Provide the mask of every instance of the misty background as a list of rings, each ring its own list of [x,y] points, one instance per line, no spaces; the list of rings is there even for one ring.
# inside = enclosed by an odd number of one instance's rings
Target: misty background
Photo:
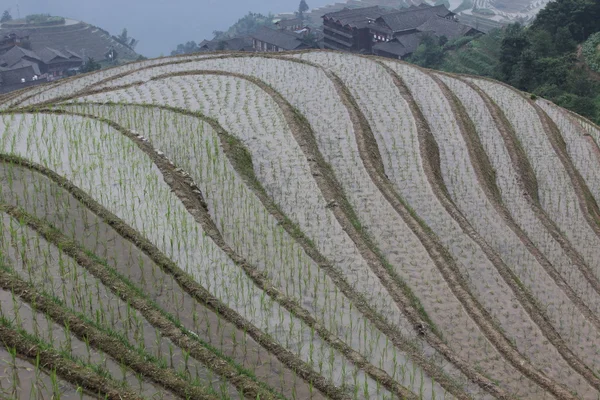
[[[300,0],[91,0],[0,0],[0,13],[9,8],[14,19],[18,17],[17,4],[22,18],[30,14],[47,13],[83,21],[95,25],[108,31],[113,35],[119,35],[123,28],[127,28],[129,36],[140,41],[136,48],[136,52],[148,57],[156,57],[162,54],[167,56],[178,44],[193,40],[199,43],[202,39],[212,39],[214,30],[225,30],[250,11],[265,14],[271,12],[276,13],[296,11]],[[320,7],[336,1],[330,0],[307,0],[308,5],[312,8]]]

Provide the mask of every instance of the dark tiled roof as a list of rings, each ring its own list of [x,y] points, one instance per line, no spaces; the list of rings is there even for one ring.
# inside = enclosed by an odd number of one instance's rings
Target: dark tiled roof
[[[258,40],[278,47],[284,50],[294,50],[304,45],[301,39],[301,36],[289,31],[276,30],[265,27],[262,27],[257,31],[249,36]]]
[[[438,6],[417,8],[415,9],[409,9],[392,13],[388,13],[380,17],[376,22],[386,24],[392,31],[397,32],[414,29],[423,24],[433,17],[446,17],[453,14],[443,4]]]
[[[6,63],[8,67],[11,67],[25,57],[26,57],[40,61],[42,61],[38,55],[32,51],[23,48],[18,46],[15,46],[7,52],[0,57],[2,64]]]
[[[45,47],[49,47],[64,52],[65,49],[70,49],[80,54],[86,59],[91,57],[97,60],[103,60],[106,52],[112,47],[117,51],[120,59],[136,59],[139,55],[134,51],[116,41],[105,31],[82,22],[73,25],[54,27],[27,29],[26,28],[0,29],[0,36],[12,32],[20,36],[29,36],[32,49],[37,51]]]
[[[58,60],[60,61],[69,60],[69,56],[68,56],[57,50],[52,48],[46,47],[45,47],[36,51],[36,52],[43,61],[44,63],[48,64],[57,58],[63,60]]]
[[[466,35],[470,31],[475,29],[473,28],[454,21],[439,17],[429,19],[423,24],[418,27],[417,26],[417,30],[423,32],[431,32],[438,37],[445,36],[450,39]]]
[[[399,57],[403,57],[404,55],[409,54],[408,50],[400,43],[396,40],[391,40],[393,41],[385,42],[378,43],[373,46],[374,53],[377,54],[381,51],[388,53],[393,54]]]
[[[400,36],[395,39],[396,40],[403,45],[407,52],[406,54],[414,52],[418,47],[422,40],[423,34],[418,32],[413,33]]]
[[[227,41],[227,49],[230,50],[247,50],[252,48],[252,39],[248,37],[243,37],[245,38],[233,38]]]
[[[41,75],[39,67],[37,63],[26,60],[22,60],[17,63],[12,66],[11,66],[10,70],[24,69],[29,67],[33,70],[34,74]]]
[[[77,53],[73,51],[67,49],[66,51],[65,49],[65,55],[66,53],[69,57],[69,59],[74,59],[83,60],[83,58]]]
[[[295,19],[283,19],[277,22],[276,25],[278,25],[283,28],[291,26],[302,25],[304,24],[302,19],[298,18],[293,18]]]
[[[372,7],[350,9],[346,8],[340,11],[330,13],[323,15],[323,17],[338,22],[343,26],[347,25],[354,28],[363,28],[369,25],[369,20],[374,20],[390,12],[378,6],[374,6]]]

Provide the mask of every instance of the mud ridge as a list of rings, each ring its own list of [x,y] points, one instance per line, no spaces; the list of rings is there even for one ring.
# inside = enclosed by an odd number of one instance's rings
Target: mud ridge
[[[99,398],[99,394],[109,400],[143,400],[140,396],[135,393],[124,390],[110,380],[95,373],[85,367],[74,361],[66,359],[59,355],[57,351],[48,349],[43,349],[38,346],[35,341],[22,335],[17,331],[6,326],[0,325],[0,340],[3,346],[16,349],[18,355],[32,362],[39,358],[40,365],[43,369],[54,371],[59,376],[69,383],[80,386]]]
[[[345,196],[331,169],[327,164],[320,153],[310,126],[301,114],[296,110],[278,93],[263,82],[251,77],[242,77],[258,85],[273,97],[282,110],[297,141],[306,156],[315,179],[325,198],[336,201],[340,206],[333,209],[337,219],[352,239],[367,262],[414,325],[416,330],[420,327],[429,325],[421,316],[412,304],[411,300],[397,287],[397,282],[390,278],[386,269],[379,260],[379,256],[373,252],[372,247],[367,244],[363,233],[356,229],[347,213],[353,213]],[[483,389],[500,398],[507,398],[511,397],[487,378],[476,372],[448,348],[438,336],[425,334],[426,340],[450,361],[456,365],[464,372],[463,368],[471,373],[464,373]],[[198,72],[186,71],[180,73],[166,74],[170,76],[198,75]],[[218,71],[202,71],[203,74],[210,74],[236,76],[236,74],[231,74]],[[167,76],[153,77],[153,79],[161,79]]]
[[[424,370],[446,389],[453,387],[451,393],[458,398],[468,398],[459,386],[449,378],[441,368],[430,363],[414,345],[406,339],[374,309],[370,306],[362,294],[357,293],[326,257],[322,255],[292,221],[291,222],[268,195],[252,171],[240,166],[239,153],[247,153],[241,157],[250,158],[249,153],[237,139],[231,136],[214,120],[201,114],[174,107],[127,103],[136,106],[154,108],[166,110],[202,119],[211,125],[218,135],[225,154],[236,171],[258,198],[269,213],[276,218],[279,223],[286,231],[304,250],[311,258],[332,280],[344,295],[352,300],[357,309],[383,333],[384,333],[397,348],[408,353]],[[399,385],[392,381],[386,384],[384,380],[380,380],[383,386],[394,387]],[[385,378],[379,375],[378,380]],[[346,354],[345,350],[337,349]]]
[[[36,288],[0,268],[0,287],[13,293],[21,298],[37,310],[44,313],[57,323],[66,328],[81,340],[87,341],[92,346],[109,355],[138,373],[143,375],[163,387],[184,398],[190,398],[212,400],[217,400],[217,397],[207,393],[203,388],[192,386],[170,370],[160,368],[123,344],[120,340],[110,336],[66,310],[58,303],[36,291]],[[19,215],[15,208],[2,205],[2,209],[10,215]]]
[[[176,195],[182,202],[190,214],[200,223],[207,234],[246,274],[257,286],[294,315],[301,319],[318,333],[320,337],[334,348],[343,354],[358,367],[366,372],[375,380],[402,398],[411,399],[416,399],[417,396],[394,380],[384,371],[374,366],[360,354],[332,334],[309,313],[294,300],[283,294],[269,282],[269,278],[265,274],[249,263],[227,244],[218,228],[209,213],[203,196],[199,191],[193,181],[181,173],[176,173],[177,165],[172,165],[164,158],[158,155],[150,143],[140,141],[130,132],[119,126],[119,130],[132,140],[148,155],[161,171],[165,180],[171,187]],[[321,387],[323,392],[332,398],[343,397],[341,391],[325,381],[324,378],[318,377],[323,382],[315,382],[316,376],[310,380],[317,388]],[[74,113],[70,115],[79,115],[89,117],[86,115]],[[119,125],[115,124],[114,129]]]
[[[496,126],[500,133],[510,156],[512,164],[517,172],[517,181],[527,201],[538,219],[559,245],[596,292],[600,294],[600,283],[582,257],[572,246],[570,242],[562,233],[558,227],[548,216],[541,206],[537,190],[537,183],[534,187],[529,182],[536,179],[533,169],[516,136],[514,129],[502,111],[489,96],[476,85],[465,80],[461,80],[481,96],[488,110],[497,122]],[[584,304],[576,293],[566,283],[560,283],[563,279],[549,261],[545,260],[549,263],[547,272],[551,275],[558,285],[562,287],[569,298],[596,327],[600,329],[600,319]]]
[[[441,270],[449,269],[444,275],[453,282],[453,291],[458,291],[457,297],[488,338],[500,352],[511,364],[516,369],[540,386],[549,391],[559,398],[575,398],[569,391],[536,369],[525,357],[521,355],[510,341],[493,326],[491,317],[483,307],[474,299],[462,280],[461,274],[452,257],[444,248],[429,237],[424,237],[430,244],[425,247],[436,249],[436,256],[432,257]],[[452,201],[443,181],[441,174],[438,146],[420,109],[409,90],[398,75],[388,67],[380,63],[389,73],[410,107],[413,114],[417,120],[417,130],[419,138],[421,153],[424,161],[423,166],[428,177],[433,190],[439,200],[449,214],[459,225],[466,234],[479,245],[504,279],[511,279],[506,268],[497,268],[504,263],[478,235],[461,212],[457,208]],[[513,286],[509,284],[517,297],[518,294]],[[431,150],[433,145],[436,150]],[[521,288],[517,286],[520,292]]]
[[[46,176],[64,188],[89,209],[101,218],[125,239],[130,241],[134,244],[159,266],[167,274],[171,275],[183,290],[200,303],[233,324],[239,329],[244,331],[266,350],[272,354],[285,365],[304,379],[310,382],[313,375],[320,380],[325,380],[317,374],[303,362],[290,352],[275,342],[270,336],[265,334],[233,310],[228,307],[195,281],[159,250],[154,245],[80,189],[61,176],[42,166],[17,157],[0,154],[0,160],[32,169]],[[337,387],[331,387],[332,398],[347,399]],[[312,384],[319,389],[316,385],[317,381]]]
[[[561,290],[567,294],[570,288],[528,236],[513,219],[510,213],[503,204],[491,165],[480,141],[474,125],[456,97],[440,79],[430,74],[447,98],[457,118],[460,130],[470,155],[470,160],[485,195],[510,229],[516,234],[519,239]],[[595,388],[600,390],[600,381],[595,375],[571,350],[561,337],[540,307],[538,302],[509,267],[504,262],[500,256],[474,229],[470,235],[482,249],[512,290],[519,302],[524,308],[529,316],[540,329],[545,337],[558,351],[566,362]],[[576,300],[573,306],[582,306],[581,313],[597,327],[597,320],[591,312],[571,289],[571,297]]]

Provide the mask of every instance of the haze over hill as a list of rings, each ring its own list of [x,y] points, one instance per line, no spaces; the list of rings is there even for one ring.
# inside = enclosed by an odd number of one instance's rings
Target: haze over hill
[[[46,13],[82,20],[105,29],[114,35],[119,33],[123,28],[127,28],[131,36],[140,40],[137,51],[148,57],[156,57],[162,54],[167,55],[178,44],[191,40],[200,41],[204,38],[211,38],[213,30],[224,30],[248,12],[253,12],[266,14],[270,12],[276,13],[296,11],[299,0],[176,0],[172,1],[162,0],[151,1],[133,0],[126,1],[112,0],[105,0],[101,2],[69,0],[54,1],[40,0],[2,0],[0,4],[0,10],[11,9],[13,17],[17,18],[17,3],[22,17],[29,14]],[[311,0],[307,2],[312,9],[335,3],[345,2],[338,0]],[[503,3],[515,3],[515,0],[494,1],[495,6],[501,9]],[[449,3],[455,8],[461,2],[457,0]]]
[[[298,5],[298,0],[178,0],[170,1],[162,0],[150,1],[134,0],[122,1],[118,0],[88,1],[64,0],[58,1],[36,0],[20,0],[20,16],[38,13],[48,13],[81,20],[105,29],[115,36],[126,26],[131,37],[141,40],[136,51],[148,57],[156,57],[162,53],[167,54],[178,44],[190,40],[199,41],[203,38],[211,38],[213,31],[225,29],[250,11],[260,13],[294,11]],[[17,0],[2,0],[0,4],[0,10],[11,8],[13,17],[17,17]],[[326,5],[330,0],[312,0],[308,2],[311,7],[316,7]]]

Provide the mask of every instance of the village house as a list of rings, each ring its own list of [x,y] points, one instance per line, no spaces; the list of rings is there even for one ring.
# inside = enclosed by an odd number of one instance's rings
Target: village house
[[[66,51],[62,52],[52,48],[45,47],[35,51],[29,50],[19,46],[13,46],[12,48],[0,56],[0,82],[4,87],[28,82],[46,80],[51,80],[65,76],[69,69],[80,67],[83,63],[83,58],[76,53],[71,51]]]
[[[363,52],[370,53],[374,36],[381,36],[383,41],[391,38],[387,33],[383,34],[375,25],[375,20],[390,12],[378,6],[353,9],[347,9],[323,15],[324,48],[327,49],[354,52]]]
[[[253,42],[253,47],[255,51],[268,52],[274,52],[300,50],[312,47],[303,41],[304,35],[285,30],[276,30],[266,27],[262,27],[250,36]]]
[[[323,15],[324,46],[328,49],[379,55],[394,58],[403,58],[413,53],[419,45],[424,35],[431,35],[437,37],[444,36],[449,39],[467,35],[473,35],[481,33],[477,30],[456,21],[456,16],[443,5],[435,6],[424,5],[414,6],[400,10],[387,10],[377,6],[355,9],[347,9]]]
[[[14,33],[10,33],[5,35],[0,40],[0,55],[4,54],[15,46],[20,46],[27,47],[26,44],[29,43],[29,36],[22,37]]]
[[[275,23],[278,29],[282,30],[293,31],[293,32],[298,31],[304,28],[305,26],[304,22],[302,19],[298,18],[295,18],[291,19],[283,19],[276,22]]]

